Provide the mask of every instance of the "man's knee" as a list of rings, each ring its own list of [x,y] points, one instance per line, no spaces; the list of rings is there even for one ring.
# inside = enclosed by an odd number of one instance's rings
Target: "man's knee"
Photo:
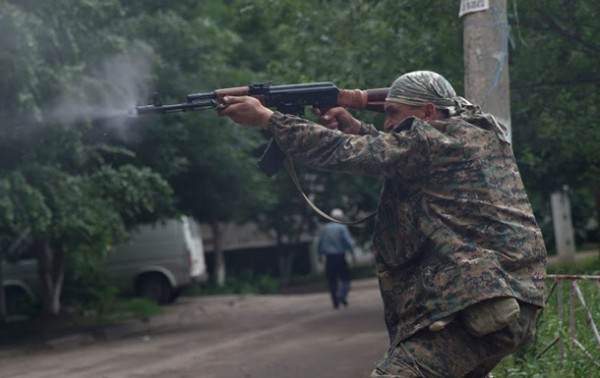
[[[405,378],[436,376],[465,376],[468,372],[481,371],[485,377],[485,370],[489,371],[505,356],[520,348],[530,341],[533,337],[537,320],[538,307],[519,302],[520,308],[519,318],[497,331],[478,337],[469,332],[460,319],[455,319],[440,330],[434,332],[426,328],[400,343],[396,348],[392,349],[384,359],[378,363],[370,378],[383,378],[400,377]]]
[[[378,362],[375,369],[374,369],[369,378],[412,378],[425,377],[412,355],[406,351],[399,354],[397,350],[391,355],[389,355],[384,359]]]
[[[486,300],[473,305],[467,308],[461,312],[463,323],[466,329],[473,335],[479,337],[498,331],[518,320],[521,315],[518,301],[513,297],[500,297]]]
[[[434,333],[425,329],[401,343],[387,353],[385,358],[377,363],[371,377],[375,378],[386,378],[390,377],[399,378],[434,377],[447,375],[454,376],[459,376],[458,371],[465,372],[469,370],[461,367],[470,357],[460,358],[464,351],[448,331]]]
[[[368,378],[418,378],[423,376],[421,375],[407,375],[389,374],[389,373],[378,368],[376,368],[371,374]]]
[[[536,325],[539,313],[539,308],[533,305],[521,302],[519,302],[520,308],[521,309],[519,318],[509,324],[505,327],[484,337],[489,342],[493,344],[497,347],[505,350],[510,353],[521,348],[531,341],[535,335]]]

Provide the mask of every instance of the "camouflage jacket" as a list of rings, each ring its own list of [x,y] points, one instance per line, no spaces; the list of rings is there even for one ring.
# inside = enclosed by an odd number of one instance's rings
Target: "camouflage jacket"
[[[270,119],[268,129],[279,145],[295,160],[315,168],[384,178],[373,234],[374,253],[388,330],[392,346],[430,324],[482,300],[502,296],[512,296],[522,301],[543,307],[546,252],[543,240],[521,180],[510,143],[505,140],[502,128],[490,115],[472,112],[440,121],[427,122],[414,118],[407,119],[388,133],[379,132],[371,125],[363,125],[362,135],[348,135],[296,117],[276,112]]]

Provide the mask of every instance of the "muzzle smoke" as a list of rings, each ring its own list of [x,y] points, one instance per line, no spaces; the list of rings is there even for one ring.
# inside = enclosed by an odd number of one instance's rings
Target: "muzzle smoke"
[[[136,106],[141,99],[149,98],[149,88],[151,80],[151,68],[152,54],[148,49],[134,48],[127,53],[108,58],[101,64],[101,68],[88,83],[73,85],[64,92],[53,106],[44,112],[44,123],[54,123],[73,124],[89,121],[99,121],[123,135],[127,134],[126,127],[131,118],[130,109]]]

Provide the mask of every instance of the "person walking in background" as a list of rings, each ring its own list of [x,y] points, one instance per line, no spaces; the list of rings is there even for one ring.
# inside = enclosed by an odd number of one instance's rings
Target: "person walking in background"
[[[318,239],[317,248],[320,263],[325,257],[325,267],[326,277],[334,309],[338,309],[340,303],[346,307],[348,304],[347,298],[350,287],[351,275],[346,258],[346,253],[350,253],[355,264],[356,258],[354,254],[354,243],[347,226],[343,224],[330,221],[321,227]],[[337,208],[332,210],[331,217],[337,220],[343,220],[344,214],[341,209]],[[341,284],[338,292],[338,280]]]

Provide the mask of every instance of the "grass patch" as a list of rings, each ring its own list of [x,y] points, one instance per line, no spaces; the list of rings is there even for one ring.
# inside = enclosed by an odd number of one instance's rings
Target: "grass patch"
[[[569,282],[560,283],[550,294],[550,286],[553,282],[548,280],[547,293],[551,295],[539,321],[536,338],[525,349],[506,358],[494,369],[494,374],[499,377],[527,377],[538,378],[555,377],[566,378],[597,377],[599,369],[597,364],[600,359],[600,349],[595,339],[584,308],[575,297],[575,337],[587,351],[589,358],[581,349],[570,342],[571,333],[570,326],[570,289]],[[600,275],[600,259],[595,257],[574,263],[553,265],[548,267],[548,274],[593,275]],[[600,291],[595,280],[578,280],[577,283],[581,291],[587,306],[597,326],[600,322]],[[560,335],[562,342],[553,343]],[[560,297],[563,305],[559,306],[558,297]],[[563,309],[559,315],[559,307]]]
[[[600,258],[596,256],[570,263],[554,264],[547,266],[547,274],[566,274],[589,275],[600,275]]]
[[[94,310],[90,310],[77,318],[76,322],[83,324],[93,324],[116,323],[130,320],[143,319],[147,319],[160,314],[165,310],[152,300],[139,297],[132,297],[130,298],[118,298],[108,305],[100,312]]]
[[[226,278],[225,285],[221,287],[212,281],[205,285],[196,286],[188,288],[184,291],[183,295],[193,296],[202,295],[216,295],[239,294],[270,294],[277,293],[279,289],[279,281],[275,278],[269,275],[263,274],[257,274],[249,270],[238,273],[229,274]]]

